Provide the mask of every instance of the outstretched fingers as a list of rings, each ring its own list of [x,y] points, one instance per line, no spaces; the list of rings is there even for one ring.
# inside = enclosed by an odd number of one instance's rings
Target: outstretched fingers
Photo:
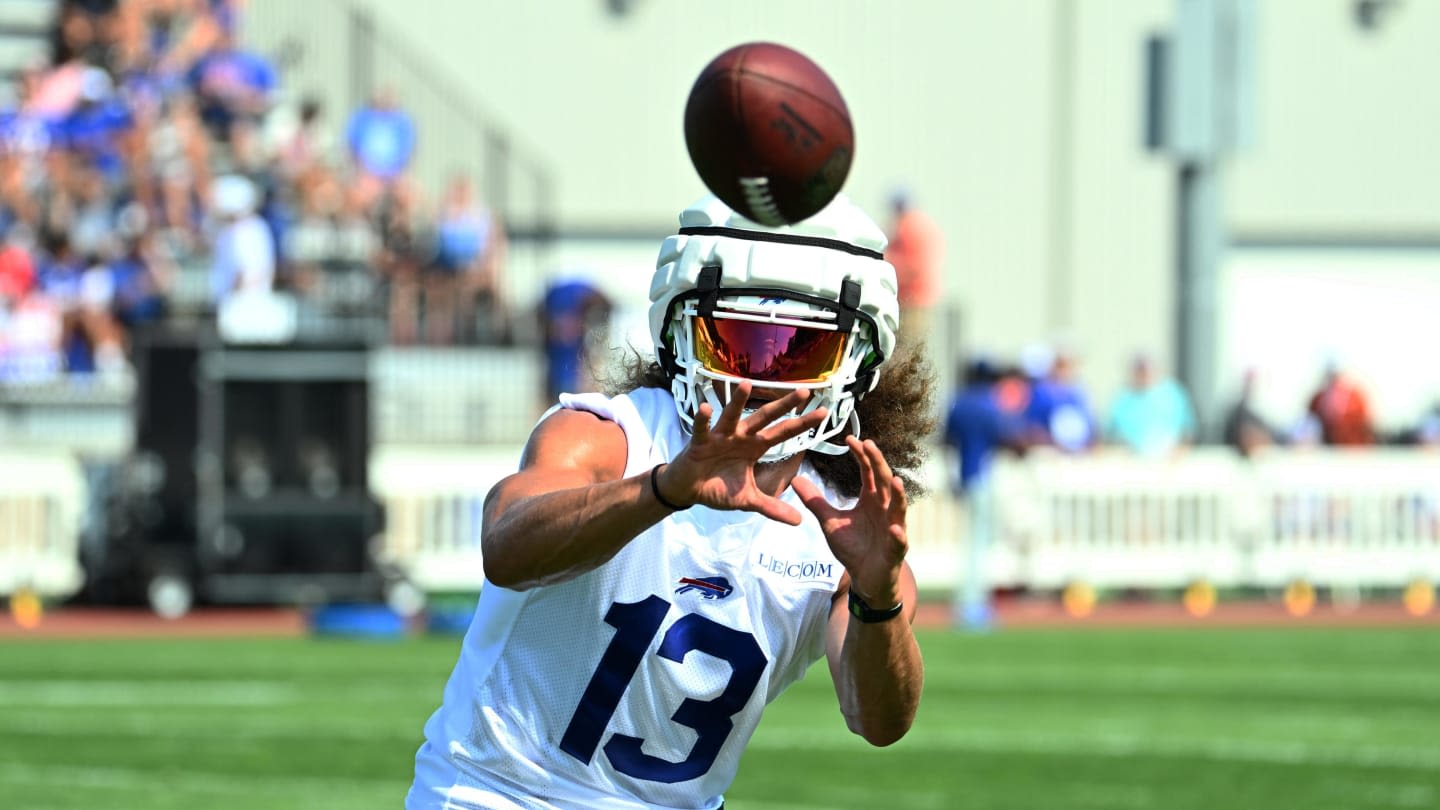
[[[719,419],[714,427],[715,431],[722,434],[732,434],[736,432],[752,390],[752,384],[748,381],[738,384],[732,391],[728,400],[723,409]]]
[[[702,444],[707,441],[711,431],[710,424],[714,408],[707,402],[701,402],[696,409],[692,427],[693,443]]]
[[[902,533],[908,510],[908,501],[903,480],[899,476],[891,477],[890,485],[891,495],[889,503],[888,514],[892,527],[898,525],[902,527]]]
[[[766,517],[795,527],[802,523],[802,516],[799,510],[777,498],[766,495],[762,495],[745,507],[749,511],[756,512]]]
[[[780,398],[763,404],[755,410],[746,420],[746,424],[757,429],[761,428],[790,412],[798,410],[809,397],[810,391],[803,389],[798,389],[790,392]]]
[[[800,499],[803,505],[824,525],[826,521],[839,516],[841,510],[836,508],[826,499],[818,486],[806,478],[798,476],[791,482],[791,487]]]
[[[778,424],[768,427],[757,435],[766,445],[772,447],[795,437],[817,429],[824,422],[828,415],[827,409],[821,408],[813,412],[797,418],[784,420]]]
[[[863,442],[855,436],[847,436],[846,442],[859,467],[861,482],[861,494],[872,493],[877,490],[875,471],[873,463],[869,453],[869,448],[874,446],[872,442]]]

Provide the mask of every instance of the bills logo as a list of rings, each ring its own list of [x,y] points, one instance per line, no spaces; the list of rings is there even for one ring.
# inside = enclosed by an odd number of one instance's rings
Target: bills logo
[[[710,577],[700,578],[682,577],[679,581],[680,587],[675,591],[676,595],[694,591],[699,592],[703,599],[723,599],[729,596],[733,591],[733,587],[725,577]]]

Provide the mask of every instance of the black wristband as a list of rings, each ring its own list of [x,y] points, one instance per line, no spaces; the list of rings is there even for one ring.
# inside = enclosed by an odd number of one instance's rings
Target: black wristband
[[[652,493],[658,502],[663,506],[672,511],[682,511],[688,508],[673,503],[664,497],[661,493],[658,486],[658,474],[661,467],[665,466],[665,462],[654,466],[651,471],[650,478],[650,484]]]
[[[863,623],[879,623],[888,621],[899,615],[903,608],[903,602],[898,602],[892,607],[877,610],[872,608],[862,599],[856,593],[853,588],[849,591],[848,604],[850,614]]]

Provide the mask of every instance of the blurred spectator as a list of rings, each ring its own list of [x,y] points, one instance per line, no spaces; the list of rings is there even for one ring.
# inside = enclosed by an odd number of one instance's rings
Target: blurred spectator
[[[944,251],[944,239],[937,224],[924,212],[914,205],[908,190],[899,188],[891,196],[892,218],[885,257],[894,267],[897,275],[898,297],[901,310],[900,325],[902,340],[925,339],[929,334],[934,310],[941,300],[941,268]]]
[[[360,175],[358,180],[367,195],[376,197],[396,183],[410,164],[416,145],[415,127],[409,114],[400,108],[390,88],[382,88],[375,93],[366,106],[354,111],[347,125],[346,141],[350,156]]]
[[[375,214],[380,236],[380,269],[389,287],[389,318],[392,341],[403,346],[417,342],[421,307],[421,266],[431,257],[419,229],[414,197],[407,193],[392,193],[383,197]],[[357,188],[356,193],[363,196],[364,192]]]
[[[1332,446],[1359,446],[1375,444],[1375,437],[1368,398],[1363,390],[1341,368],[1337,360],[1327,364],[1321,386],[1310,399],[1307,412],[1317,421],[1323,443]]]
[[[608,326],[613,307],[612,302],[594,285],[582,278],[559,278],[549,283],[542,300],[540,313],[546,365],[544,407],[554,405],[561,393],[579,393],[597,390],[594,369],[597,347],[608,345]]]
[[[286,181],[296,182],[323,168],[333,147],[333,135],[324,124],[322,104],[318,98],[306,97],[297,108],[288,106],[280,108],[267,119],[265,136],[269,153],[273,154],[278,172]]]
[[[1223,428],[1223,441],[1244,457],[1249,457],[1260,448],[1282,443],[1284,437],[1262,417],[1255,408],[1253,400],[1258,377],[1257,371],[1252,368],[1244,372],[1239,396],[1226,415]]]
[[[27,225],[12,225],[6,233],[4,243],[0,245],[0,383],[27,381],[47,369],[51,375],[59,370],[58,349],[60,332],[59,313],[55,312],[47,325],[37,331],[34,320],[34,305],[30,298],[36,283],[36,274],[31,254],[32,242]],[[40,362],[38,369],[33,361],[38,334],[43,356],[51,358],[51,363]]]
[[[125,102],[115,94],[113,82],[103,69],[89,67],[83,71],[79,101],[60,126],[61,137],[65,148],[82,162],[100,172],[108,184],[119,186],[131,183],[130,171],[140,157],[136,151],[143,146],[137,138],[134,117]]]
[[[269,228],[255,212],[259,201],[256,186],[244,177],[228,175],[215,180],[212,203],[218,226],[214,239],[211,285],[212,300],[218,307],[236,291],[270,290],[273,286],[275,271],[275,259],[273,238]]]
[[[1023,363],[1032,379],[1029,399],[1024,415],[1037,443],[1050,445],[1069,454],[1088,450],[1097,439],[1096,421],[1087,396],[1077,380],[1075,352],[1067,347],[1061,346],[1052,351],[1045,347],[1034,347]]]
[[[435,253],[426,282],[426,323],[430,341],[440,345],[452,343],[457,335],[463,340],[475,338],[484,343],[502,343],[509,330],[506,301],[501,269],[506,246],[504,230],[494,213],[477,199],[471,181],[462,175],[451,178],[435,227]]]
[[[34,109],[33,100],[45,73],[43,65],[35,64],[24,69],[16,82],[11,103],[0,106],[0,160],[7,175],[6,184],[20,183],[31,187],[39,178],[44,158],[56,140],[59,119],[42,114]],[[13,195],[7,192],[6,203],[14,204]]]
[[[1440,448],[1440,403],[1437,403],[1430,411],[1422,416],[1415,429],[1415,444],[1428,448]]]
[[[325,176],[310,187],[302,199],[300,216],[285,234],[283,255],[292,284],[314,302],[333,314],[366,314],[370,312],[375,286],[374,268],[379,258],[380,241],[373,225],[366,217],[358,194],[352,190],[348,195],[333,177]]]
[[[112,51],[117,39],[116,25],[119,0],[65,0],[60,5],[59,21],[52,43],[52,53],[57,64],[72,59],[77,59],[93,65],[107,65],[112,56]]]
[[[137,43],[152,55],[156,63],[155,71],[163,76],[182,76],[190,71],[194,64],[213,48],[218,39],[225,34],[234,35],[234,4],[225,0],[130,0],[123,8],[129,12],[129,24],[143,33],[142,44]]]
[[[60,23],[56,30],[56,36],[49,68],[40,72],[25,102],[25,111],[52,121],[62,120],[70,114],[80,101],[85,72],[95,65],[85,58],[85,52],[93,47],[94,39],[93,25],[86,15],[73,9],[62,10]]]
[[[322,265],[332,259],[335,246],[335,222],[340,212],[343,193],[336,178],[326,175],[301,190],[298,215],[287,230],[281,242],[281,255],[291,284],[303,292],[310,290],[318,284]]]
[[[237,48],[232,31],[222,27],[217,29],[210,51],[198,59],[190,70],[189,80],[195,94],[201,119],[216,141],[231,143],[251,132],[259,125],[270,108],[278,82],[274,68],[262,55]]]
[[[37,274],[38,289],[60,307],[62,311],[68,313],[78,308],[81,295],[81,278],[85,270],[83,260],[75,255],[67,232],[63,230],[51,230],[43,234],[43,249],[38,257]]]
[[[14,225],[7,231],[4,243],[0,245],[0,297],[12,303],[26,296],[35,285],[36,275],[31,252],[33,248],[33,237],[28,227],[23,225]]]
[[[191,97],[187,94],[176,94],[164,103],[154,124],[149,130],[147,139],[148,161],[153,173],[147,184],[155,188],[149,198],[156,199],[149,212],[158,227],[169,230],[187,241],[198,239],[203,222],[203,201],[207,199],[210,182],[209,163],[209,143]]]
[[[1428,449],[1440,449],[1440,402],[1437,403],[1420,414],[1416,421],[1409,426],[1395,433],[1393,437],[1393,443],[1404,446],[1415,446]]]
[[[49,225],[66,231],[71,247],[77,255],[92,263],[112,252],[116,222],[116,203],[112,190],[99,170],[84,162],[74,161],[69,176],[68,187],[56,198]]]
[[[992,591],[984,571],[984,561],[996,537],[995,508],[989,473],[995,454],[1003,449],[1024,453],[1026,445],[1023,411],[1027,386],[1014,375],[1005,375],[986,358],[977,358],[960,369],[961,382],[948,405],[943,434],[944,443],[956,453],[959,461],[954,485],[965,506],[968,523],[964,534],[967,553],[963,579],[956,593],[954,617],[958,624],[974,628],[989,627],[993,616]]]
[[[1004,375],[989,359],[979,358],[967,363],[961,371],[962,383],[949,404],[945,421],[943,442],[958,455],[958,476],[955,480],[959,491],[963,494],[982,484],[996,452],[1002,450],[1022,451],[1026,448],[1024,424],[1016,410],[1006,407],[999,387]]]
[[[130,329],[162,319],[168,311],[167,297],[174,271],[164,253],[154,248],[143,208],[133,203],[123,208],[119,216],[118,235],[121,246],[116,257],[108,265],[114,288],[112,309],[123,328]]]
[[[1193,441],[1196,428],[1196,418],[1188,395],[1180,384],[1172,378],[1159,378],[1151,358],[1143,353],[1132,358],[1129,385],[1115,399],[1110,412],[1108,431],[1111,438],[1142,456],[1157,457],[1169,454]]]
[[[63,331],[62,315],[58,306],[44,295],[33,291],[13,299],[0,292],[0,382],[15,384],[41,383],[53,379],[64,369],[61,350]]]
[[[51,232],[46,239],[45,256],[37,274],[40,290],[47,302],[57,309],[61,319],[60,349],[64,368],[70,372],[88,373],[98,369],[108,373],[122,371],[124,364],[123,332],[110,311],[113,293],[113,284],[104,266],[75,253],[66,232]]]

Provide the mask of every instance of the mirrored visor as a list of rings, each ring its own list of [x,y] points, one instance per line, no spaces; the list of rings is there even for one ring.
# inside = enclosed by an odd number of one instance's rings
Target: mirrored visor
[[[834,330],[730,318],[696,317],[694,340],[696,357],[707,370],[721,374],[764,382],[807,383],[823,382],[838,371],[843,361],[847,334]]]

